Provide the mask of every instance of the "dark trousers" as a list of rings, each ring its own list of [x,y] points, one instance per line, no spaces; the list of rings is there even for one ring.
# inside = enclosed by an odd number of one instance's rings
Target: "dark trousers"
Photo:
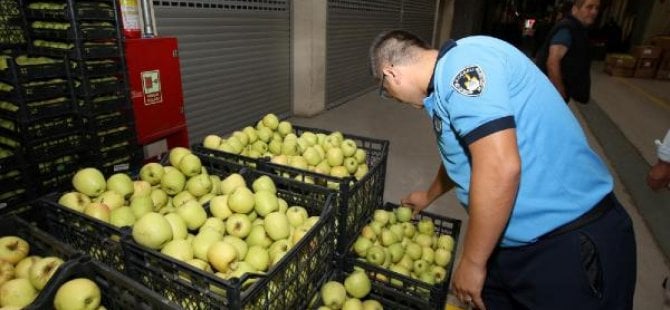
[[[508,248],[498,248],[489,260],[487,277],[483,291],[483,298],[488,310],[557,309],[567,310],[590,309],[632,309],[636,275],[636,249],[634,233],[630,217],[617,200],[613,198],[609,209],[597,219],[583,226],[561,234],[541,239],[535,243],[527,246]]]

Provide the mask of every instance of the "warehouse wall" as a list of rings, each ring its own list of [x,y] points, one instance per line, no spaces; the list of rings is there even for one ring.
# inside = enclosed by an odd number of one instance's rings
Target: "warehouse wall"
[[[643,40],[647,40],[649,37],[660,34],[670,34],[670,19],[667,17],[670,17],[670,1],[667,0],[662,2],[658,0],[654,0],[654,4],[647,21],[646,28],[644,34]]]

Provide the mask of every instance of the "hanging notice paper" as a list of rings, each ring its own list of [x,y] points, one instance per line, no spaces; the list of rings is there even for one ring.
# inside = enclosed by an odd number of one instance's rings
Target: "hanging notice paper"
[[[153,70],[149,71],[145,71],[141,72],[144,96],[144,105],[151,105],[161,103],[163,102],[161,87],[160,76],[159,70]]]

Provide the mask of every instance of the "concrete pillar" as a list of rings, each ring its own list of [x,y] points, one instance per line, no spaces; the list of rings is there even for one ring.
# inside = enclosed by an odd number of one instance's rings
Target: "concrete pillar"
[[[293,75],[293,100],[292,104],[293,112],[296,116],[313,116],[325,110],[326,48],[326,28],[327,0],[295,0],[292,4],[292,15]]]

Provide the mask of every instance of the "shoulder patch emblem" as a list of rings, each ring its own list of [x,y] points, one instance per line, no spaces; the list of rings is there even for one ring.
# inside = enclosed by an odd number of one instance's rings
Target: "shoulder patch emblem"
[[[485,79],[484,72],[477,66],[470,66],[463,69],[457,74],[452,83],[452,87],[459,93],[465,96],[475,97],[480,95],[484,88],[485,84]]]
[[[438,136],[441,135],[442,129],[442,122],[438,115],[436,114],[435,113],[432,120],[433,122],[433,128],[435,132]]]

